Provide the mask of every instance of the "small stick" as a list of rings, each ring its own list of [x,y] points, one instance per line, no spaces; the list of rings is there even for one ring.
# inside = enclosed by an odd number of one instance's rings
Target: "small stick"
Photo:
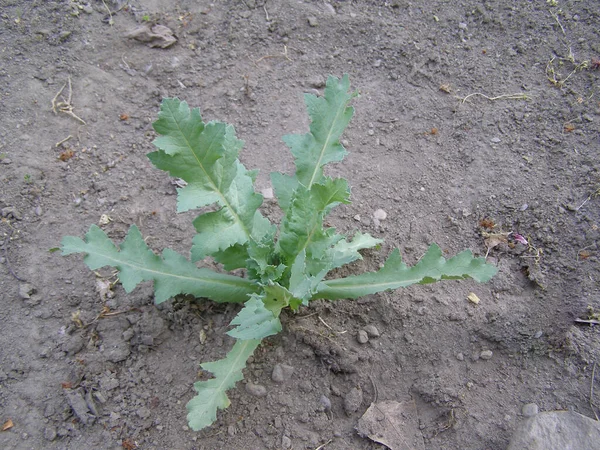
[[[482,93],[477,92],[468,95],[461,99],[461,103],[466,103],[467,99],[473,96],[479,95],[491,101],[503,99],[528,100],[531,98],[525,94],[520,93],[512,94],[507,94],[494,97],[490,97]]]
[[[564,36],[566,36],[566,33],[564,28],[561,23],[557,14],[554,14],[551,10],[550,13],[556,21],[560,28]]]
[[[55,144],[55,147],[58,147],[69,140],[70,139],[73,137],[70,135],[64,139],[60,141]]]
[[[264,59],[281,57],[281,56],[285,57],[288,61],[292,61],[292,60],[288,55],[288,47],[284,45],[284,52],[278,55],[266,55],[260,58],[253,62],[256,64]]]

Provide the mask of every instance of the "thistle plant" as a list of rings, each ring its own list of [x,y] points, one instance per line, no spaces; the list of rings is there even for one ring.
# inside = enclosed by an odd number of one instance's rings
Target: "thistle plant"
[[[357,231],[351,239],[324,224],[324,219],[337,204],[350,204],[350,190],[346,179],[326,176],[323,170],[327,164],[341,161],[347,153],[339,141],[354,112],[349,104],[356,94],[350,91],[349,79],[346,74],[341,80],[329,76],[323,97],[307,94],[305,100],[311,121],[309,133],[288,135],[282,138],[294,156],[295,174],[271,173],[271,182],[283,216],[278,228],[259,211],[264,198],[252,187],[258,172],[247,170],[237,158],[244,142],[238,141],[233,126],[216,121],[204,123],[199,110],[176,98],[164,98],[154,129],[159,136],[153,141],[157,150],[147,155],[157,168],[185,181],[187,185],[178,189],[177,212],[183,212],[213,205],[213,211],[200,213],[193,222],[197,234],[192,238],[191,260],[167,248],[157,255],[146,244],[138,228],[133,225],[122,243],[117,247],[98,226],[92,225],[84,239],[69,236],[62,239],[62,254],[84,253],[84,261],[91,270],[107,266],[116,268],[125,291],[130,292],[142,281],[154,281],[155,304],[159,304],[178,294],[189,294],[216,302],[238,303],[242,305],[227,334],[235,339],[235,344],[222,360],[200,364],[203,369],[212,373],[214,378],[193,383],[197,394],[187,405],[189,426],[194,430],[204,429],[215,421],[218,409],[228,408],[230,402],[226,392],[242,379],[246,362],[264,338],[281,332],[280,314],[285,307],[295,311],[316,299],[349,299],[417,284],[426,284],[445,279],[473,279],[479,282],[488,281],[498,270],[467,250],[447,260],[437,245],[433,244],[416,264],[410,267],[403,262],[398,249],[393,250],[380,270],[341,278],[327,278],[330,271],[363,258],[359,251],[380,246],[383,240]],[[195,264],[210,256],[226,271],[245,268],[245,278],[200,267]]]

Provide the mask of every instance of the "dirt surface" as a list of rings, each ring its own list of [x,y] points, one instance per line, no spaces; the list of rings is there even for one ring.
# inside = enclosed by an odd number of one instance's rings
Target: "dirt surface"
[[[542,410],[571,409],[594,419],[600,388],[592,379],[600,356],[598,329],[574,319],[596,319],[600,310],[598,248],[599,231],[600,15],[596,1],[293,1],[81,1],[1,0],[0,127],[0,426],[1,449],[377,449],[383,447],[356,433],[357,422],[373,401],[414,401],[418,417],[415,426],[427,449],[505,449],[525,405],[534,403]],[[322,93],[326,76],[347,74],[360,92],[353,121],[344,137],[350,155],[330,173],[349,179],[354,204],[336,209],[329,221],[344,233],[359,229],[385,239],[387,244],[347,270],[353,273],[376,267],[395,246],[411,264],[434,242],[450,255],[468,247],[501,269],[491,283],[449,282],[334,303],[318,301],[296,315],[283,316],[285,331],[260,347],[231,397],[232,404],[207,431],[193,432],[186,427],[185,407],[199,374],[199,363],[222,358],[233,342],[225,333],[237,308],[178,298],[154,307],[151,285],[144,284],[128,296],[117,283],[113,293],[98,290],[98,282],[112,274],[106,269],[95,275],[77,258],[50,252],[65,234],[81,236],[96,222],[118,243],[131,224],[137,224],[153,249],[172,248],[188,256],[194,213],[175,215],[175,185],[147,160],[159,104],[164,96],[177,96],[200,108],[205,118],[231,122],[246,145],[240,158],[247,167],[260,169],[256,190],[268,189],[270,171],[291,172],[291,156],[279,137],[308,129],[302,93]],[[164,49],[161,37],[146,43],[125,36],[143,23],[171,28],[178,42]],[[357,340],[360,330],[373,325],[379,333],[362,345]],[[266,200],[263,213],[278,220],[276,204]],[[383,208],[388,217],[377,226],[372,213]],[[523,245],[507,232],[518,233],[530,241]],[[478,305],[466,299],[471,292],[480,298]]]

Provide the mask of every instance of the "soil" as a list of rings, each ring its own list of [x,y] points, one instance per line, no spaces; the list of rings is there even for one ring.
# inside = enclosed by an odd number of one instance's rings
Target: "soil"
[[[0,447],[7,449],[279,449],[383,449],[354,429],[372,401],[414,401],[425,449],[503,449],[532,402],[542,410],[573,410],[595,419],[600,389],[594,379],[600,348],[595,314],[600,311],[598,245],[600,219],[599,96],[600,14],[596,1],[345,1],[179,0],[81,1],[1,0],[0,248],[0,426]],[[153,250],[169,247],[189,256],[194,213],[175,214],[175,187],[167,175],[153,168],[145,155],[152,150],[153,127],[162,97],[177,96],[200,108],[205,119],[231,122],[246,145],[240,159],[249,168],[259,168],[256,191],[269,188],[270,171],[291,172],[292,160],[280,136],[306,131],[308,123],[301,94],[322,93],[326,76],[347,74],[361,95],[353,103],[356,113],[343,139],[350,155],[329,172],[349,179],[354,203],[334,210],[329,222],[343,232],[359,229],[386,240],[382,250],[366,253],[364,261],[347,268],[350,274],[377,267],[395,246],[413,264],[436,241],[448,256],[467,248],[498,266],[499,273],[489,284],[449,281],[366,297],[356,301],[313,302],[310,307],[283,317],[284,333],[264,341],[230,396],[232,403],[210,428],[197,433],[187,429],[185,404],[193,395],[192,383],[201,375],[198,363],[222,358],[233,342],[225,333],[237,308],[182,297],[154,306],[152,285],[144,284],[128,295],[117,282],[112,293],[97,287],[112,271],[89,272],[79,256],[62,257],[55,249],[64,235],[82,236],[96,222],[118,243],[131,224],[137,224]],[[161,24],[171,29],[178,41],[168,48],[153,47],[125,35],[143,24]],[[262,213],[277,221],[277,206],[267,199]],[[378,225],[372,215],[379,208],[388,214]],[[366,326],[371,335],[363,345],[357,339]],[[477,305],[466,298],[473,292],[481,300]]]

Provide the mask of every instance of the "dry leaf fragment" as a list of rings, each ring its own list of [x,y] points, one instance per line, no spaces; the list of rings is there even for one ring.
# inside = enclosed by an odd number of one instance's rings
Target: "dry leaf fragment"
[[[127,121],[129,119],[129,115],[124,113],[120,115],[119,118],[122,121]]]
[[[130,438],[128,438],[122,441],[122,447],[126,450],[134,450],[138,448],[137,443]]]
[[[12,428],[14,425],[13,421],[10,419],[8,419],[3,425],[1,429],[1,431],[6,431]]]
[[[59,155],[59,159],[64,162],[68,161],[70,159],[74,156],[74,151],[70,149],[68,149],[64,151]]]
[[[408,400],[403,402],[393,401],[384,401],[376,403],[372,403],[369,408],[359,420],[356,429],[361,436],[366,436],[375,442],[381,443],[391,450],[424,450],[425,448],[422,434],[419,428],[418,422],[419,418],[414,400]]]
[[[478,304],[480,303],[480,299],[476,294],[471,292],[468,296],[467,299],[471,302],[477,305]]]
[[[442,84],[441,86],[440,84],[439,90],[446,93],[451,93],[451,88],[449,84]]]

